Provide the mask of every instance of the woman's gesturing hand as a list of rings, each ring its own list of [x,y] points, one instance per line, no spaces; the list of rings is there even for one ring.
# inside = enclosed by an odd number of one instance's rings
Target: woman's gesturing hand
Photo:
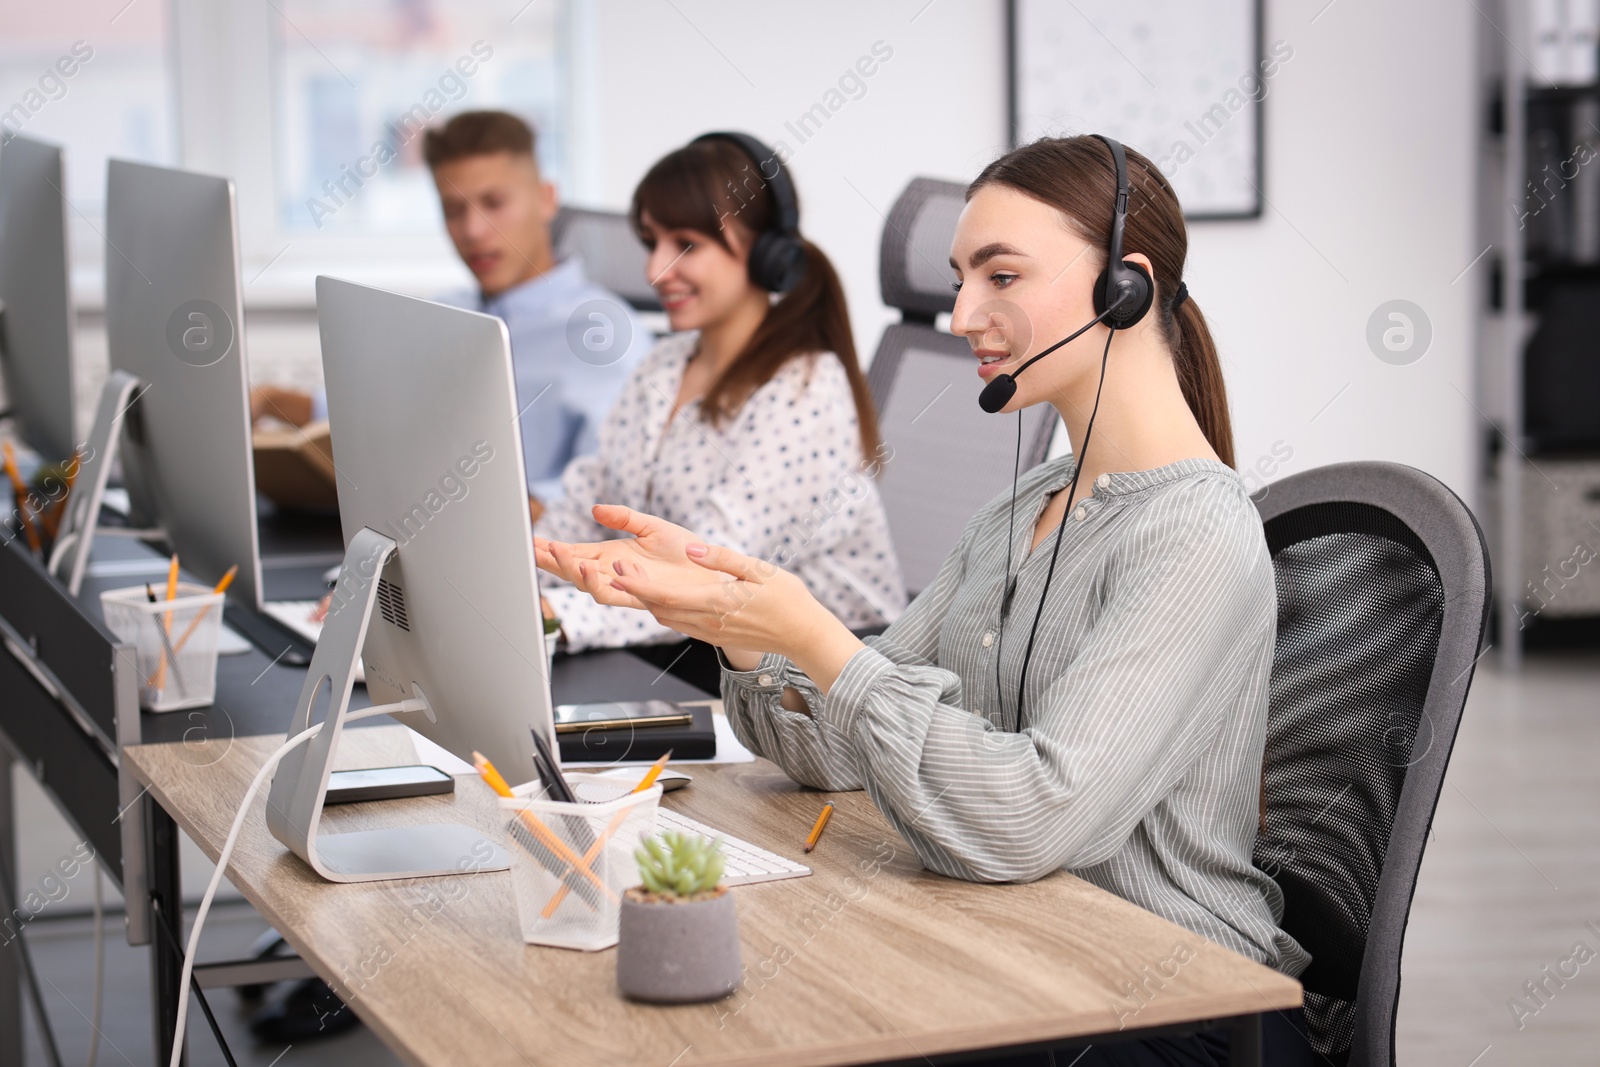
[[[778,653],[792,660],[826,693],[849,658],[862,647],[862,643],[813,596],[798,577],[770,563],[720,547],[691,542],[683,546],[684,556],[713,580],[685,580],[679,568],[666,575],[635,559],[617,559],[609,585],[649,612],[664,626],[726,649]]]
[[[618,505],[597,505],[593,510],[594,519],[602,525],[633,536],[591,543],[572,544],[534,537],[537,566],[564,579],[593,597],[598,603],[640,608],[645,605],[614,587],[619,561],[646,567],[661,580],[689,584],[721,584],[725,579],[690,560],[684,550],[699,541],[692,532],[656,517]]]

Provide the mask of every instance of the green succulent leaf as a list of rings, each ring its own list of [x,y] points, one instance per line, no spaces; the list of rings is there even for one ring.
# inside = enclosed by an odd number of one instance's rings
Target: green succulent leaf
[[[726,862],[720,848],[720,841],[673,831],[665,831],[657,837],[646,838],[634,853],[643,886],[647,891],[660,895],[686,897],[711,890],[718,885],[725,870]]]

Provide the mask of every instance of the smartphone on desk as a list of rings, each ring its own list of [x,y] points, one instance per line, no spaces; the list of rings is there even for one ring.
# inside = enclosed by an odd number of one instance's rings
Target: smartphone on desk
[[[455,779],[436,767],[425,765],[391,767],[335,771],[331,772],[324,804],[330,805],[453,793]]]
[[[557,705],[554,716],[556,733],[577,733],[590,730],[685,725],[692,724],[692,713],[678,705],[667,701],[653,700],[632,702],[607,702]]]

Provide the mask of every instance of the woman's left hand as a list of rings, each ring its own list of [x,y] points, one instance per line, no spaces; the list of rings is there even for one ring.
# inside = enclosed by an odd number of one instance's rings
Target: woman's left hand
[[[722,648],[777,652],[797,664],[826,693],[842,668],[863,644],[831,612],[816,600],[798,577],[766,561],[746,556],[723,547],[692,544],[685,548],[686,557],[703,568],[730,576],[733,580],[702,584],[653,580],[646,568],[632,561],[619,561],[610,584],[635,600],[664,626]]]

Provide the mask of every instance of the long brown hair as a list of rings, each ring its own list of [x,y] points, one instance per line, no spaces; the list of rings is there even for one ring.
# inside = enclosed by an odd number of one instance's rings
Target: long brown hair
[[[1204,317],[1192,296],[1174,308],[1173,301],[1180,285],[1187,252],[1187,232],[1181,209],[1170,183],[1145,155],[1126,147],[1130,189],[1123,253],[1142,253],[1151,259],[1157,299],[1151,310],[1172,356],[1183,396],[1210,445],[1223,462],[1234,467],[1233,438],[1223,375],[1215,346]],[[1115,166],[1107,146],[1097,138],[1085,135],[1065,138],[1042,138],[1015,150],[989,164],[967,189],[967,200],[987,184],[1008,186],[1061,211],[1076,231],[1095,249],[1103,269],[1117,189]]]
[[[701,410],[714,427],[735,415],[746,399],[774,376],[792,358],[832,350],[846,370],[856,408],[864,457],[872,457],[879,445],[876,411],[856,354],[843,287],[827,255],[804,239],[806,269],[802,281],[773,304],[745,347],[711,385],[701,401]],[[689,144],[664,156],[650,169],[635,190],[629,215],[636,231],[643,235],[642,216],[647,210],[658,227],[702,232],[732,253],[726,230],[728,224],[744,227],[747,246],[776,222],[776,206],[756,162],[735,145],[723,140],[706,140]]]

